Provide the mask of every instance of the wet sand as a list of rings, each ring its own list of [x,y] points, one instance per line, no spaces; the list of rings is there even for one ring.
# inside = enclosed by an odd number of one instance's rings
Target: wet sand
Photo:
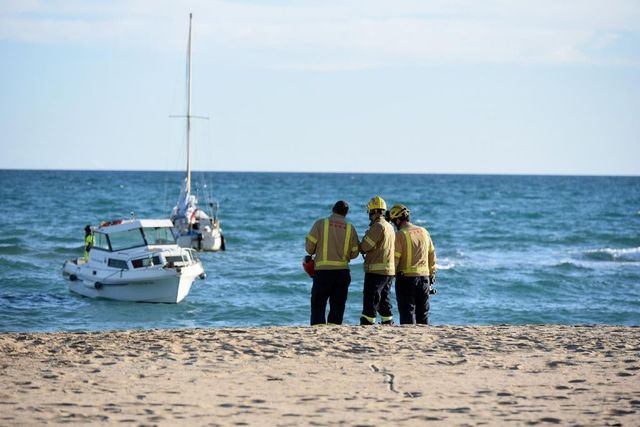
[[[640,327],[590,326],[371,327],[343,326],[335,327],[286,327],[165,330],[83,333],[0,333],[0,425],[87,423],[163,425],[420,425],[535,424],[590,425],[640,425]]]

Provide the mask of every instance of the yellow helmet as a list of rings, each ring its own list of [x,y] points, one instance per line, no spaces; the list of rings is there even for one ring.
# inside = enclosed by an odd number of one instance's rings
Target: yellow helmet
[[[410,212],[408,208],[405,206],[401,204],[395,204],[391,209],[389,213],[389,216],[392,220],[404,217],[409,217]]]
[[[373,196],[368,203],[367,208],[368,212],[370,212],[374,210],[386,210],[386,202],[379,196]]]

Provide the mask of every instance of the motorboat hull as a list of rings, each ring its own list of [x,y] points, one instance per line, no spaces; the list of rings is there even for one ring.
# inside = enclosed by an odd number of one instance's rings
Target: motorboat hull
[[[69,282],[69,287],[71,291],[90,298],[102,298],[121,301],[165,303],[178,303],[185,299],[189,292],[194,281],[198,278],[204,277],[204,270],[200,262],[185,267],[169,269],[165,268],[155,268],[144,271],[122,271],[118,274],[109,271],[102,274],[97,270],[77,260],[70,260],[65,262],[63,269],[63,275]]]

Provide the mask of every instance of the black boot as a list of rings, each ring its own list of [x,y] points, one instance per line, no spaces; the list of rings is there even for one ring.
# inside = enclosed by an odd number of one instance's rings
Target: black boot
[[[360,317],[360,325],[372,325],[375,324],[364,317]]]

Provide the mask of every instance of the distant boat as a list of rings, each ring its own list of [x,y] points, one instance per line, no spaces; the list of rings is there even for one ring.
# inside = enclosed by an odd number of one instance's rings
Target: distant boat
[[[218,208],[218,203],[208,202],[210,212],[206,212],[198,206],[198,199],[191,191],[191,163],[190,158],[191,118],[204,118],[191,115],[191,28],[192,14],[189,14],[189,27],[187,65],[187,107],[186,116],[180,116],[186,119],[187,157],[186,174],[179,198],[171,214],[171,218],[177,238],[177,242],[181,247],[194,249],[200,251],[214,251],[225,250],[225,244],[220,222],[217,216]]]
[[[169,219],[114,220],[91,228],[95,243],[89,252],[88,260],[81,258],[66,261],[63,266],[63,277],[69,280],[69,290],[91,298],[102,298],[125,301],[168,303],[179,303],[187,296],[193,283],[197,278],[204,279],[205,275],[201,261],[197,258],[193,250],[182,248],[177,245],[172,229],[173,225]]]

